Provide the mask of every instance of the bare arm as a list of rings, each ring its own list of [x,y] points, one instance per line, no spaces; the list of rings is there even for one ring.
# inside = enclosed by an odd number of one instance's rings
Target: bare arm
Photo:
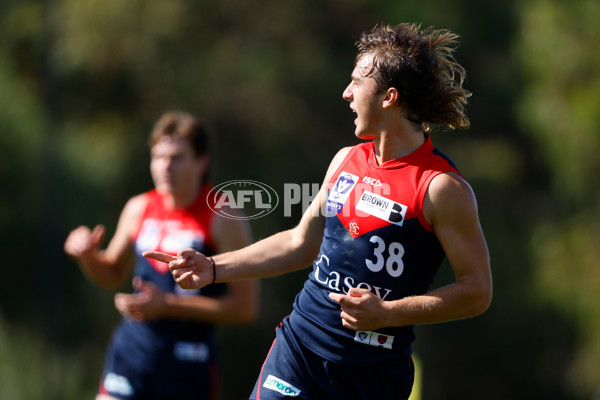
[[[353,289],[346,295],[333,293],[329,296],[342,304],[342,317],[344,326],[358,330],[371,330],[389,326],[400,326],[441,322],[477,316],[488,308],[492,298],[492,283],[488,250],[479,222],[476,201],[469,185],[456,174],[441,174],[432,181],[425,200],[424,207],[425,215],[432,224],[434,231],[445,251],[456,278],[456,282],[423,295],[410,297],[393,301],[382,301],[366,290]]]
[[[85,226],[81,226],[71,231],[66,240],[64,246],[65,252],[75,260],[88,279],[105,288],[114,288],[123,284],[128,277],[134,259],[133,248],[129,238],[132,229],[144,207],[146,200],[142,194],[129,200],[121,213],[115,233],[108,246],[105,250],[100,250],[105,236],[105,229],[102,225],[98,225],[92,230]]]
[[[211,323],[250,323],[257,317],[259,303],[258,294],[259,289],[257,280],[240,280],[228,284],[228,290],[225,295],[218,297],[194,296],[179,296],[172,294],[166,294],[165,299],[166,306],[165,311],[166,316],[173,318],[195,319]],[[249,224],[243,220],[237,220],[216,216],[212,228],[212,235],[216,243],[218,252],[232,251],[248,245],[252,242]],[[235,213],[231,209],[230,214]]]
[[[136,293],[117,293],[114,298],[115,306],[123,316],[138,321],[146,321],[164,318],[195,320],[211,323],[248,323],[253,321],[257,314],[258,298],[256,282],[248,281],[242,281],[229,285],[227,293],[218,297],[209,297],[201,295],[182,296],[172,293],[165,293],[153,283],[145,281],[138,277],[133,280],[133,287]],[[216,217],[211,226],[211,234],[218,250],[226,251],[242,247],[251,243],[251,236],[248,224],[244,221]],[[230,214],[234,213],[233,209]]]
[[[310,264],[318,254],[319,249],[322,239],[325,221],[322,212],[327,200],[327,183],[349,150],[345,147],[334,158],[328,170],[322,187],[317,196],[305,212],[300,222],[295,228],[278,233],[237,251],[229,252],[213,257],[216,264],[216,282],[234,281],[242,279],[275,276],[303,268]],[[160,253],[152,252],[144,253],[144,255],[168,263],[176,281],[184,288],[190,288],[201,287],[211,282],[213,278],[212,267],[210,260],[193,250],[180,251],[177,258]]]

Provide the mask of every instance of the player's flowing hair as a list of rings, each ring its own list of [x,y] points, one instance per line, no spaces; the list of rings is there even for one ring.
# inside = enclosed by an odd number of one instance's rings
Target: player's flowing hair
[[[419,24],[402,23],[394,27],[386,26],[377,26],[371,30],[363,33],[356,43],[357,51],[356,62],[365,54],[373,55],[373,67],[369,74],[375,79],[379,90],[383,92],[392,87],[396,88],[400,94],[398,102],[406,111],[408,120],[420,126],[426,132],[430,131],[432,124],[440,125],[450,129],[460,128],[465,130],[470,124],[464,108],[471,93],[462,87],[466,76],[464,68],[455,60],[453,53],[458,44],[457,35],[447,30],[436,30],[431,27],[422,30]]]

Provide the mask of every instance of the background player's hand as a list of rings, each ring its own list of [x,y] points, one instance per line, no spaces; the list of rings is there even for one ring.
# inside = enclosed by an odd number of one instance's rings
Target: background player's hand
[[[133,287],[136,292],[132,294],[121,293],[117,293],[114,298],[114,304],[118,311],[125,317],[137,321],[147,321],[157,319],[165,316],[166,305],[165,298],[165,293],[152,283],[143,281],[140,277],[133,280]]]
[[[65,252],[70,256],[76,259],[84,258],[88,255],[98,250],[104,240],[106,232],[104,225],[97,225],[92,231],[86,226],[80,226],[70,232],[65,242],[64,247]]]
[[[329,293],[329,297],[341,305],[341,317],[343,326],[350,329],[358,331],[369,331],[388,326],[386,321],[389,314],[384,301],[367,289],[350,288],[347,295],[333,292]]]
[[[178,252],[178,257],[169,255],[165,253],[152,251],[144,252],[143,256],[157,260],[168,264],[174,278],[181,288],[186,289],[197,289],[205,286],[213,281],[213,275],[212,264],[210,260],[202,254],[192,249],[187,249]]]

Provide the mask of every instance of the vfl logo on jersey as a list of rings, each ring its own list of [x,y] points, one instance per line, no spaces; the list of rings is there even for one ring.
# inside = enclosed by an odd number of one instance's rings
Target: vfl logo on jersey
[[[356,209],[368,214],[389,222],[399,226],[402,226],[407,210],[407,206],[395,202],[377,194],[368,191],[364,191],[356,206]]]
[[[368,345],[385,348],[387,349],[391,349],[394,338],[394,336],[386,335],[371,331],[357,331],[354,338],[354,341]]]
[[[342,172],[339,176],[333,188],[329,194],[327,202],[327,210],[331,211],[335,210],[338,214],[339,213],[348,197],[358,180],[358,176],[346,172]]]

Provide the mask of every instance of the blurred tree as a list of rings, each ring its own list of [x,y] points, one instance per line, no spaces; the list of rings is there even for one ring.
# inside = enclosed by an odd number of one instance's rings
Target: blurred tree
[[[0,288],[0,341],[14,344],[1,346],[0,398],[92,398],[102,363],[102,351],[117,317],[109,293],[92,288],[59,249],[68,230],[79,224],[107,223],[110,232],[127,197],[150,188],[146,139],[153,120],[166,109],[181,108],[205,117],[215,128],[213,180],[257,179],[282,192],[284,182],[321,183],[329,159],[340,147],[356,143],[350,109],[340,96],[349,79],[358,33],[377,24],[410,21],[450,29],[462,36],[457,58],[467,69],[467,87],[474,93],[470,107],[472,127],[468,133],[436,134],[435,143],[457,163],[477,193],[494,269],[495,299],[489,312],[475,320],[420,327],[416,347],[422,370],[422,399],[588,398],[598,384],[600,306],[594,289],[598,284],[599,190],[593,174],[599,165],[599,55],[591,50],[599,35],[599,6],[595,0],[577,0],[564,4],[556,0],[427,1],[341,0],[249,3],[241,0],[206,1],[104,0],[7,0],[0,2],[0,228],[4,258]],[[278,321],[286,314],[308,271],[263,281],[263,312],[255,329],[222,328],[224,346],[223,399],[243,399],[251,388]],[[293,219],[276,213],[252,223],[257,239],[296,223],[301,210],[295,209]],[[41,362],[33,353],[52,359],[53,373],[33,368]],[[26,388],[16,376],[39,375],[37,383]],[[436,286],[453,279],[446,265]],[[33,271],[36,282],[24,282],[23,271]],[[25,340],[34,347],[30,354],[22,348]],[[89,368],[75,370],[68,365],[85,365]]]
[[[539,194],[537,214],[538,222],[532,231],[530,242],[535,268],[535,289],[540,299],[555,308],[559,314],[565,316],[578,330],[578,347],[567,362],[568,373],[562,377],[562,383],[575,395],[587,399],[600,388],[600,337],[597,333],[600,329],[600,298],[597,294],[600,283],[600,272],[597,261],[600,256],[600,187],[596,173],[600,168],[600,76],[599,72],[600,56],[594,49],[600,38],[600,3],[592,0],[579,0],[568,3],[552,0],[518,1],[521,19],[516,53],[524,72],[525,85],[518,106],[520,121],[530,134],[550,173],[547,191]]]

